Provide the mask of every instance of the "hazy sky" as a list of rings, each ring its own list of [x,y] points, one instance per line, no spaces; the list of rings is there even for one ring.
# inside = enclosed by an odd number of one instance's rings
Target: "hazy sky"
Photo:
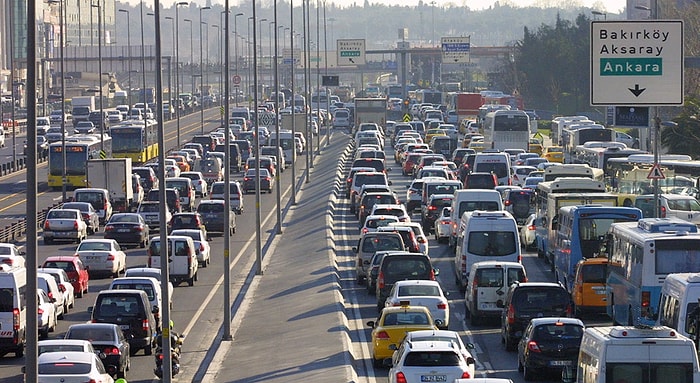
[[[536,5],[546,7],[555,7],[559,4],[572,5],[577,5],[599,9],[606,12],[616,13],[624,9],[627,0],[499,0],[434,0],[436,6],[452,5],[459,6],[468,6],[472,9],[477,10],[488,8],[498,1],[501,4],[510,4],[524,7]],[[417,5],[420,0],[369,0],[370,4],[402,5],[413,6]],[[329,3],[333,3],[343,6],[349,6],[353,4],[363,5],[365,0],[325,0]],[[257,4],[267,7],[274,3],[274,0],[257,0]],[[250,0],[229,0],[229,5],[234,6],[243,3],[250,3]],[[139,4],[141,0],[118,0],[119,2],[126,3],[133,5]],[[205,5],[207,0],[189,0],[196,4]],[[175,0],[160,0],[161,4],[168,5],[175,2]],[[215,4],[224,4],[224,0],[209,0]],[[302,0],[292,0],[296,6],[301,4]],[[314,5],[317,1],[322,4],[324,0],[310,0]],[[423,0],[423,4],[430,4],[432,0]]]

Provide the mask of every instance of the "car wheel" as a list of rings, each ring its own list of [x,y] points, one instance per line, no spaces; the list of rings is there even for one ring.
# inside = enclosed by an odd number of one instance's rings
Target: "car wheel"
[[[515,344],[511,341],[510,340],[508,336],[506,334],[504,342],[506,351],[514,351],[515,349]]]
[[[78,298],[82,298],[83,296],[83,291],[81,286],[80,292],[79,290],[76,294]]]
[[[373,367],[378,368],[382,368],[383,366],[383,360],[379,359],[377,359],[373,358]]]
[[[517,368],[518,372],[523,372],[523,365],[521,361],[520,362],[520,358],[518,358],[518,366]]]
[[[69,312],[68,311],[68,306],[64,298],[64,303],[62,312],[60,316],[57,317],[60,319],[64,319],[65,313]]]
[[[49,326],[47,331],[50,332],[54,332],[56,329],[58,318],[56,314],[54,312],[53,320],[53,324]],[[47,334],[48,336],[48,333]]]
[[[475,314],[470,312],[469,318],[470,320],[470,324],[473,326],[478,326],[482,323],[481,318],[477,315],[473,315]]]
[[[15,352],[15,358],[20,358],[24,356],[24,344],[23,344],[19,346],[19,347]]]
[[[45,245],[49,245],[52,244],[53,240],[46,237],[43,238],[43,242]]]
[[[523,372],[524,380],[526,381],[530,381],[534,380],[536,375],[534,371],[530,368],[529,368],[525,365],[523,365]]]
[[[193,286],[195,281],[194,278],[194,276],[192,276],[192,277],[188,279],[188,284],[189,286]]]

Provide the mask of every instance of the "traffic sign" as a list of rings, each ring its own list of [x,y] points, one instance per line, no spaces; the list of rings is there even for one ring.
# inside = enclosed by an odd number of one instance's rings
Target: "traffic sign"
[[[365,39],[337,39],[337,50],[338,54],[337,61],[337,66],[349,66],[364,65],[366,64],[365,51]]]
[[[442,63],[469,63],[470,41],[470,37],[441,37]]]
[[[412,121],[412,118],[410,114],[407,113],[403,115],[403,122],[408,122]]]
[[[591,21],[591,59],[590,70],[591,78],[590,105],[683,105],[684,99],[683,20],[628,20],[624,21]]]
[[[647,177],[647,179],[655,180],[665,179],[665,176],[660,168],[658,163],[654,164],[649,173]]]
[[[99,155],[99,156],[101,159],[105,159],[107,156],[106,152],[104,150],[100,150]]]
[[[275,120],[276,116],[274,113],[268,113],[270,112],[266,113],[260,113],[259,118],[259,124],[262,126],[271,126],[275,124]]]
[[[241,76],[239,75],[234,75],[233,78],[233,84],[238,85],[241,83]]]

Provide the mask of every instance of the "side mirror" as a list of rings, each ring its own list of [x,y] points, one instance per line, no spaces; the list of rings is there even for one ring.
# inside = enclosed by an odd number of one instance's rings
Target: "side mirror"
[[[354,253],[358,253],[358,248],[357,247],[353,247],[352,250]]]
[[[67,291],[66,290],[65,286],[61,284],[62,285],[58,285],[58,287],[59,291],[63,292]]]
[[[369,321],[365,323],[368,324],[366,325],[372,328],[374,328],[376,323],[374,322],[376,321]]]
[[[505,305],[503,301],[499,299],[498,301],[497,299],[496,306],[499,308],[504,308],[505,306]]]
[[[439,276],[440,271],[439,268],[433,268],[433,271],[435,276]]]
[[[89,306],[87,309],[87,312],[91,314],[93,313],[94,308],[93,306]]]
[[[158,314],[159,312],[159,307],[157,306],[153,306],[152,311],[153,314]]]
[[[437,327],[442,327],[444,325],[444,321],[440,319],[435,319],[434,322]]]

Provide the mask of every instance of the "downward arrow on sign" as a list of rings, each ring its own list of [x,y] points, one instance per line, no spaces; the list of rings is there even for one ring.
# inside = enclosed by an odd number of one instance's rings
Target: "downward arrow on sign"
[[[640,90],[639,84],[635,84],[635,88],[634,89],[630,88],[627,89],[631,92],[637,97],[647,89],[645,88],[641,88]]]
[[[352,63],[354,64],[355,63],[353,59],[351,58],[347,59]]]

